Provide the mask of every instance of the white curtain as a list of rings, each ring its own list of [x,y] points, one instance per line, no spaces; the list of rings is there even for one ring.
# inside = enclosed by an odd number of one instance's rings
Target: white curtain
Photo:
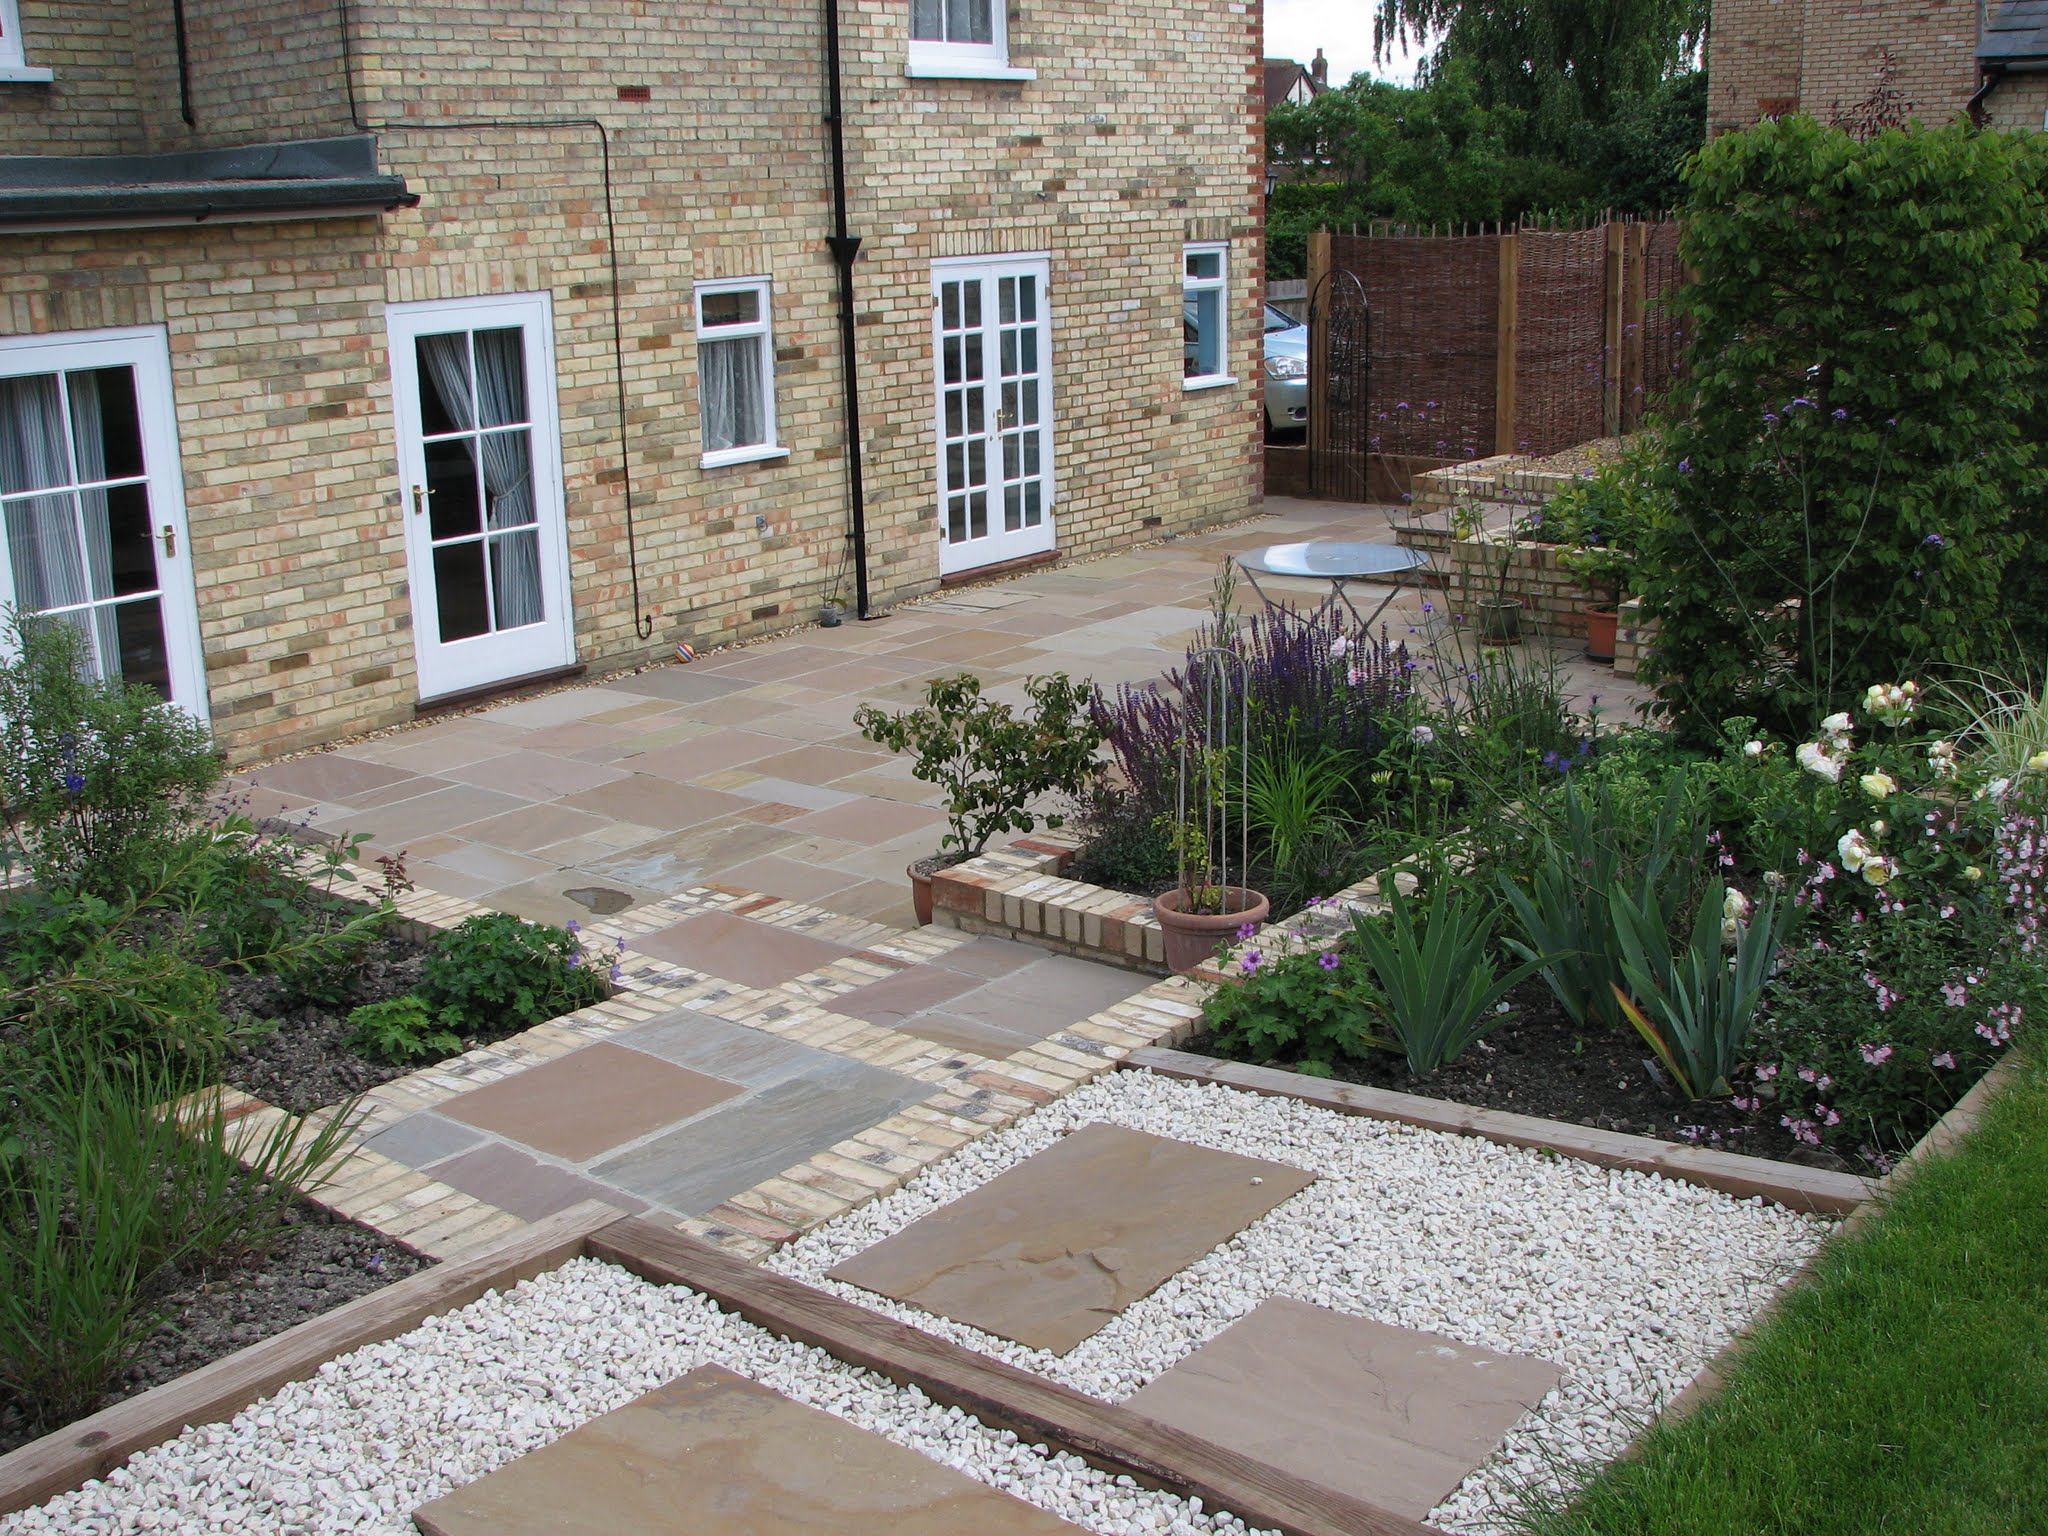
[[[955,43],[989,44],[993,41],[991,10],[995,0],[948,0],[948,40]]]
[[[724,340],[709,340],[700,344],[699,354],[703,420],[703,446],[706,453],[762,444],[767,438],[763,401],[762,344],[757,336]]]
[[[94,596],[112,596],[111,551],[104,493],[87,493],[82,538],[77,496],[68,492],[6,502],[6,540],[18,606],[32,612],[85,605]],[[0,493],[10,495],[75,484],[72,462],[66,451],[58,374],[0,378]],[[75,422],[80,455],[77,478],[104,479],[104,443],[97,391],[89,385],[73,391],[74,408],[87,401],[84,415]],[[90,616],[65,616],[95,643],[100,674],[119,673],[119,644],[113,611],[104,608]]]
[[[429,382],[447,416],[458,430],[476,431],[480,425],[524,421],[525,395],[522,331],[514,329],[475,333],[476,399],[472,395],[469,370],[470,338],[466,332],[422,337],[417,350]],[[528,429],[481,432],[478,439],[486,500],[486,527],[492,532],[530,528],[537,520]],[[508,629],[542,621],[543,613],[537,531],[495,536],[488,541],[496,629]]]
[[[68,376],[76,475],[79,483],[87,484],[107,479],[104,421],[97,374],[81,373]],[[95,599],[110,599],[115,595],[108,495],[107,491],[82,491],[79,497],[89,588]],[[94,610],[93,624],[103,674],[119,674],[121,654],[116,610],[110,606]],[[150,525],[145,521],[142,536],[146,542],[150,536]]]
[[[912,39],[927,41],[944,41],[944,0],[912,0]]]

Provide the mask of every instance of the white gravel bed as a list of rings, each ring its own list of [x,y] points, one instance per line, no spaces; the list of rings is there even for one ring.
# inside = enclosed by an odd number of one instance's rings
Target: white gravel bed
[[[1507,1353],[1546,1358],[1564,1369],[1562,1381],[1428,1519],[1443,1530],[1485,1536],[1502,1530],[1533,1489],[1569,1489],[1589,1466],[1611,1459],[1765,1303],[1824,1239],[1833,1222],[1650,1175],[1606,1169],[1550,1154],[1334,1113],[1292,1100],[1122,1071],[1079,1090],[1007,1130],[969,1145],[901,1190],[817,1229],[770,1259],[770,1267],[1104,1400],[1121,1401],[1268,1297],[1278,1294]],[[1104,1122],[1314,1170],[1318,1181],[1145,1298],[1063,1357],[1032,1349],[833,1280],[825,1271],[1090,1122]]]
[[[3,1536],[110,1536],[116,1532],[236,1533],[240,1536],[415,1536],[411,1510],[703,1364],[716,1364],[914,1449],[1105,1536],[1246,1536],[1242,1521],[1094,1470],[1070,1454],[1050,1454],[821,1351],[781,1340],[725,1312],[694,1290],[650,1284],[613,1265],[581,1258],[550,1274],[437,1318],[406,1335],[341,1357],[222,1424],[198,1427],[137,1456],[109,1479],[0,1520]]]

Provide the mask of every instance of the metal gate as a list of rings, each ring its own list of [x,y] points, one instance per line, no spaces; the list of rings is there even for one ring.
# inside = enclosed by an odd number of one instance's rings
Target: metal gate
[[[1309,336],[1308,445],[1311,493],[1315,498],[1359,502],[1368,500],[1368,465],[1371,443],[1369,396],[1371,345],[1371,315],[1365,291],[1357,275],[1342,269],[1325,272],[1309,298]]]

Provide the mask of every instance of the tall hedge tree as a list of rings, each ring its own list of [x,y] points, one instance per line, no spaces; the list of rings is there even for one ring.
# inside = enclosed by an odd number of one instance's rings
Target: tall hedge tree
[[[1717,139],[1691,164],[1684,258],[1697,275],[1683,295],[1690,364],[1668,406],[1667,518],[1640,562],[1645,599],[1660,624],[1653,660],[1665,704],[1689,731],[1704,735],[1724,716],[1754,715],[1791,734],[1850,702],[1868,683],[1899,680],[1932,665],[2010,665],[2013,615],[2001,597],[2028,528],[2048,501],[2035,419],[2044,380],[2032,345],[2042,324],[2045,154],[2034,137],[1981,133],[1964,124],[1882,132],[1866,142],[1797,116]]]
[[[1558,154],[1569,152],[1571,135],[1584,123],[1606,123],[1616,101],[1625,94],[1646,94],[1692,60],[1706,32],[1710,0],[1376,0],[1375,51],[1383,59],[1395,46],[1436,44],[1423,65],[1425,81],[1454,63],[1473,70],[1484,106],[1511,108],[1523,114],[1524,138],[1513,148]]]

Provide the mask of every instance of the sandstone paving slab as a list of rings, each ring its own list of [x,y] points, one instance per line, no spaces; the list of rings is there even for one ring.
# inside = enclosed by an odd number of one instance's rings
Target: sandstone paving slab
[[[444,1118],[431,1112],[420,1112],[405,1116],[364,1141],[364,1150],[416,1168],[449,1157],[478,1145],[484,1137],[477,1129]]]
[[[527,1221],[537,1221],[590,1199],[605,1201],[630,1214],[640,1214],[646,1206],[612,1189],[536,1159],[502,1143],[489,1142],[423,1169],[434,1179]]]
[[[642,936],[635,944],[636,951],[681,964],[704,974],[758,988],[770,988],[833,963],[854,953],[851,949],[784,929],[719,912],[697,914],[673,925]]]
[[[535,750],[515,750],[446,771],[444,776],[470,784],[514,794],[538,801],[548,801],[601,786],[626,777],[620,768],[578,762],[565,756]]]
[[[752,1088],[764,1087],[814,1070],[824,1069],[842,1058],[744,1025],[727,1022],[688,1008],[678,1008],[668,1015],[615,1037],[613,1043],[637,1049],[694,1071]]]
[[[706,1365],[415,1511],[414,1521],[424,1536],[850,1536],[1054,1536],[1077,1528],[1036,1507],[826,1412],[802,1405],[719,1367]]]
[[[975,1019],[1001,1029],[1040,1039],[1141,992],[1154,983],[1150,976],[1087,960],[1040,953],[1028,966],[995,979],[951,1003],[946,1011]]]
[[[907,1019],[943,1004],[982,985],[979,977],[937,966],[924,965],[913,967],[838,996],[831,1003],[834,1012],[891,1028],[903,1028]]]
[[[454,1097],[438,1107],[441,1114],[571,1162],[583,1162],[677,1121],[695,1116],[742,1091],[738,1085],[689,1070],[610,1043],[599,1042]]]
[[[1308,1482],[1420,1521],[1496,1448],[1515,1422],[1558,1383],[1562,1371],[1548,1361],[1496,1353],[1436,1334],[1394,1327],[1282,1296],[1266,1301],[1125,1401],[1125,1406],[1154,1420],[1241,1451]]]
[[[843,1057],[829,1057],[804,1073],[767,1086],[667,1134],[648,1139],[587,1170],[591,1176],[683,1215],[697,1215],[931,1096],[930,1084]]]
[[[859,877],[851,873],[819,867],[809,862],[789,858],[779,853],[770,853],[722,871],[720,883],[742,890],[755,891],[789,900],[810,903],[856,884]]]
[[[1092,1123],[833,1269],[830,1277],[916,1306],[1024,1345],[1063,1354],[1113,1320],[1124,1309],[1313,1182],[1314,1174],[1283,1164],[1214,1150],[1115,1126]]]
[[[367,794],[418,779],[421,775],[410,769],[362,759],[339,752],[305,756],[288,762],[264,765],[249,776],[259,785],[307,799],[353,804]]]

